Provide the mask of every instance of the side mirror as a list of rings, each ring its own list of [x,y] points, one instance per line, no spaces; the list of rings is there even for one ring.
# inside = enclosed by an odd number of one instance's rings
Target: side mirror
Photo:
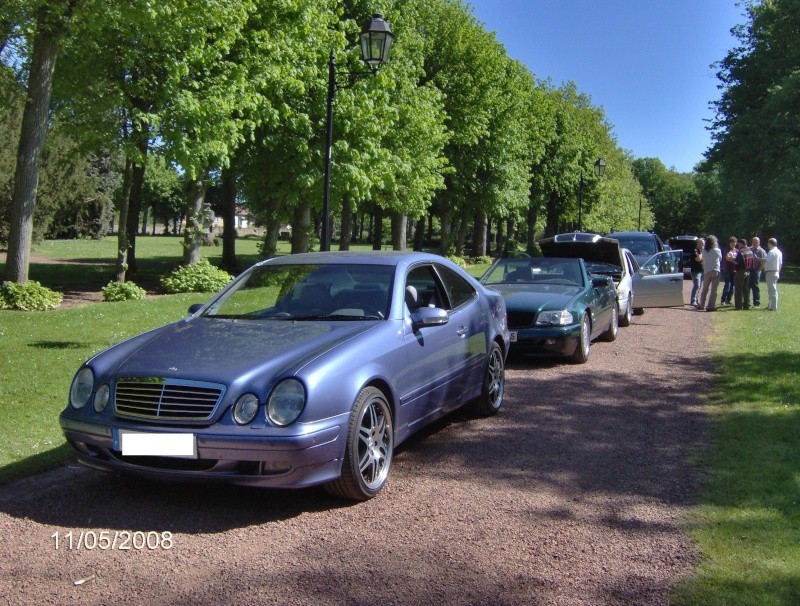
[[[411,313],[411,318],[412,324],[415,329],[420,328],[443,325],[448,323],[449,317],[446,311],[442,309],[433,307],[422,307]]]
[[[193,315],[199,311],[205,305],[202,303],[198,303],[191,305],[188,310],[188,315]]]
[[[598,276],[592,278],[592,287],[599,288],[606,287],[611,283],[611,278],[607,276]]]

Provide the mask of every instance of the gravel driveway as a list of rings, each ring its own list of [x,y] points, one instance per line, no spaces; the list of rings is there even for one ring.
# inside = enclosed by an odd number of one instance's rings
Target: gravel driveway
[[[389,483],[378,498],[362,504],[343,503],[318,490],[278,491],[199,485],[171,486],[123,479],[71,466],[2,488],[0,496],[0,604],[410,604],[639,605],[666,604],[671,584],[690,571],[698,556],[681,528],[681,520],[699,491],[699,475],[686,459],[704,445],[702,397],[713,370],[706,351],[712,316],[686,307],[649,311],[621,331],[615,343],[594,343],[587,365],[538,360],[511,360],[507,372],[507,402],[498,417],[478,420],[458,412],[398,448]]]

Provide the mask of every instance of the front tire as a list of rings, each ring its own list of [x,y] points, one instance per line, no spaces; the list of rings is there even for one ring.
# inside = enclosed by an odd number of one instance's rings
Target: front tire
[[[492,416],[496,414],[502,406],[504,394],[504,362],[502,349],[497,342],[493,342],[487,357],[486,366],[484,374],[482,392],[480,397],[473,403],[473,411],[480,416]]]
[[[346,448],[340,477],[326,484],[325,489],[333,495],[348,499],[362,501],[370,499],[378,494],[387,481],[393,453],[393,427],[390,406],[383,392],[375,387],[366,387],[359,394],[351,411]]]
[[[588,314],[584,313],[581,319],[581,329],[578,343],[574,352],[571,357],[572,361],[576,363],[584,363],[588,361],[590,353],[591,335],[591,324]]]

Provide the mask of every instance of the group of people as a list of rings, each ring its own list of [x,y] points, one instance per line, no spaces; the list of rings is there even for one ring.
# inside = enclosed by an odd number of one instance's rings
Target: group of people
[[[716,301],[719,282],[724,282],[719,305],[730,305],[733,299],[735,309],[750,309],[752,293],[752,307],[761,307],[761,292],[760,285],[762,278],[766,281],[768,297],[767,310],[776,311],[778,307],[778,292],[777,285],[784,259],[775,238],[770,238],[767,243],[767,251],[762,248],[758,237],[752,238],[750,246],[744,238],[729,237],[726,252],[721,250],[716,236],[710,235],[706,238],[698,238],[691,260],[691,272],[693,284],[689,302],[699,310],[715,311],[717,307]]]

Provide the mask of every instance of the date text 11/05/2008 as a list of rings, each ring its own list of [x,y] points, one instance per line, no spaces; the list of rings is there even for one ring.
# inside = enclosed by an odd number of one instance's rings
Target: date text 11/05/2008
[[[55,549],[78,550],[148,550],[152,551],[159,549],[168,550],[173,548],[174,542],[172,533],[168,531],[163,532],[123,531],[82,531],[70,531],[62,533],[55,532],[49,536],[54,542]]]

